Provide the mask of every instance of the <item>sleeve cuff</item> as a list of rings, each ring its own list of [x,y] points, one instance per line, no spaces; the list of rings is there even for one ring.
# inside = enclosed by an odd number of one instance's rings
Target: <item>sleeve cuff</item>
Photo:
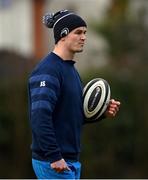
[[[63,158],[60,152],[58,150],[57,152],[51,153],[47,155],[47,159],[49,159],[50,163],[52,163],[62,159]]]

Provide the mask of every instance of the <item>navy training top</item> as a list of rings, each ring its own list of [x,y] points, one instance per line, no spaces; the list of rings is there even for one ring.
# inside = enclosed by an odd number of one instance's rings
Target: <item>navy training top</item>
[[[81,81],[79,75],[74,66],[75,61],[69,60],[63,60],[58,56],[52,52],[37,65],[31,74],[29,78],[29,108],[30,120],[32,132],[32,143],[31,147],[32,151],[32,157],[35,159],[47,161],[54,162],[63,158],[69,160],[77,161],[79,157],[80,149],[80,145],[81,131],[84,120],[84,117],[82,103],[82,86]]]

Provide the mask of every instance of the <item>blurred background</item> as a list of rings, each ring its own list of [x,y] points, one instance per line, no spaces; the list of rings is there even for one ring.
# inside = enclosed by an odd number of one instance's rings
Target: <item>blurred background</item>
[[[148,109],[148,82],[147,78],[148,72],[148,0],[47,0],[0,0],[0,178],[35,178],[31,164],[31,150],[30,152],[31,136],[28,114],[27,85],[28,76],[33,68],[48,52],[52,50],[54,43],[52,32],[42,25],[42,16],[49,11],[54,12],[63,9],[68,9],[73,10],[81,16],[87,21],[88,25],[87,41],[84,52],[75,57],[79,60],[76,65],[83,81],[84,85],[93,78],[100,77],[105,79],[109,82],[111,87],[112,97],[121,101],[121,109],[115,119],[106,119],[98,123],[89,124],[84,126],[82,140],[82,151],[81,155],[82,169],[82,178],[140,178],[148,178],[147,163],[148,165]]]

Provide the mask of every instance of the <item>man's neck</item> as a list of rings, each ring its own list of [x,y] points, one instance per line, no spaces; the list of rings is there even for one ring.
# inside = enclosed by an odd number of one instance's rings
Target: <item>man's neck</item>
[[[56,54],[64,60],[73,60],[74,58],[74,53],[72,53],[62,48],[59,48],[55,46],[54,51],[53,49],[53,53],[55,53]]]

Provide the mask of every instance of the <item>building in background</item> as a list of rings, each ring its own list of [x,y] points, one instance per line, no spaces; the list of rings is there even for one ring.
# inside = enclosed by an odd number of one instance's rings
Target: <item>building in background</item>
[[[27,56],[32,54],[34,49],[33,44],[34,39],[33,30],[33,22],[32,1],[28,0],[0,0],[0,49],[4,49],[13,50]]]

